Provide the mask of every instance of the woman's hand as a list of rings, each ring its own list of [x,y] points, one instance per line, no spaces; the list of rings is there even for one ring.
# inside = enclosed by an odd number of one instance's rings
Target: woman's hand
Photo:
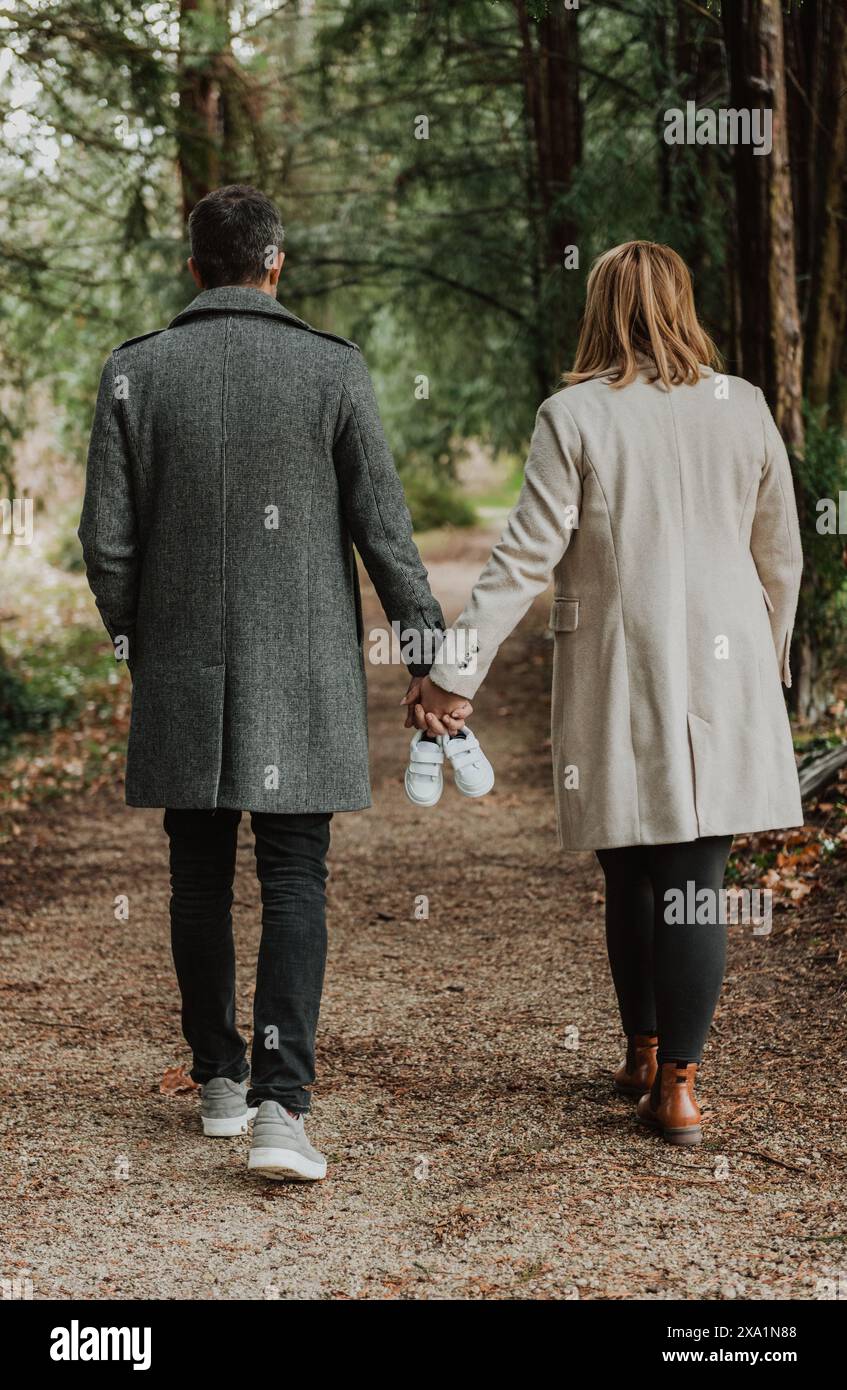
[[[473,711],[472,705],[463,697],[446,692],[432,682],[428,676],[421,678],[413,678],[402,701],[407,707],[406,727],[414,727],[436,734],[455,734],[463,729],[465,721]]]

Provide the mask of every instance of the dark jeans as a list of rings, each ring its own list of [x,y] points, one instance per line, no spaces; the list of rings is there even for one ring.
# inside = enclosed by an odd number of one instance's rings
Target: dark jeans
[[[193,1056],[192,1079],[201,1084],[219,1076],[241,1081],[251,1074],[250,1105],[272,1099],[301,1114],[309,1111],[310,1087],[315,1078],[315,1040],[326,960],[325,890],[330,814],[289,815],[252,812],[251,818],[262,901],[262,935],[258,960],[251,1067],[247,1066],[246,1045],[235,1024],[235,958],[231,914],[240,810],[166,810],[163,822],[170,841],[172,951],[182,998],[182,1027]]]
[[[606,879],[606,930],[608,954],[625,1034],[659,1034],[658,1061],[700,1062],[725,972],[727,928],[718,922],[668,922],[665,917],[666,893],[678,889],[685,902],[689,883],[692,902],[700,889],[709,889],[718,899],[733,837],[704,837],[687,843],[627,847],[596,851]]]

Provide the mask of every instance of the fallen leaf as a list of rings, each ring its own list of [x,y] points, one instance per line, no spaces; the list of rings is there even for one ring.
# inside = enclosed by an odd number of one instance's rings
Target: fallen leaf
[[[198,1086],[185,1071],[184,1067],[181,1065],[168,1068],[164,1072],[159,1086],[160,1093],[170,1095],[198,1090]]]

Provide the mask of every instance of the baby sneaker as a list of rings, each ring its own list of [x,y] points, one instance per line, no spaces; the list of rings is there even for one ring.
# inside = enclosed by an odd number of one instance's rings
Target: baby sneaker
[[[433,806],[440,800],[443,789],[443,771],[444,753],[441,745],[443,741],[440,737],[436,740],[425,737],[424,732],[419,730],[413,736],[410,746],[410,759],[405,775],[405,790],[410,801],[419,806]]]
[[[464,732],[454,736],[442,736],[441,742],[444,751],[453,769],[455,784],[460,793],[469,797],[483,797],[493,788],[495,780],[493,767],[482,750],[478,740],[466,725]]]

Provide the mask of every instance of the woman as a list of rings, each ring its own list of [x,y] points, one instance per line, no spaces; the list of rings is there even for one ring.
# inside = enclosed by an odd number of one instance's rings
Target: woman
[[[733,835],[802,824],[800,794],[781,681],[790,686],[788,655],[803,562],[787,451],[759,389],[739,378],[716,375],[717,352],[696,318],[690,275],[680,256],[666,246],[636,240],[609,250],[591,269],[582,331],[568,385],[540,406],[519,500],[455,627],[470,630],[473,658],[457,664],[437,660],[421,689],[414,715],[417,726],[444,733],[482,682],[500,645],[554,575],[552,743],[560,843],[567,850],[595,849],[605,875],[608,953],[627,1044],[627,1057],[613,1079],[618,1092],[639,1097],[637,1117],[675,1143],[700,1143],[702,1124],[694,1083],[724,974],[726,946],[722,883]]]

